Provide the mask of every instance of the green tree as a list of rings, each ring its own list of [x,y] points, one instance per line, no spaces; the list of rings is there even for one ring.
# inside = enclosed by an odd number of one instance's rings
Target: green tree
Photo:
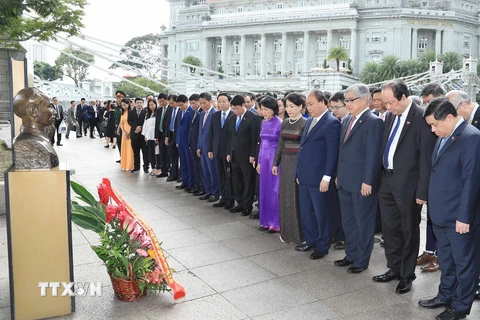
[[[452,69],[454,70],[458,70],[462,68],[462,56],[457,52],[449,51],[451,52],[446,52],[440,57],[442,62],[443,62],[443,73],[447,73],[451,71]]]
[[[52,81],[56,80],[62,77],[63,73],[62,69],[57,66],[53,66],[47,63],[43,62],[35,61],[34,64],[34,74],[43,80]]]
[[[94,63],[95,61],[94,56],[90,54],[77,50],[70,48],[66,48],[62,50],[69,54],[62,53],[56,60],[55,64],[63,70],[64,74],[73,79],[77,87],[79,87],[81,82],[85,80],[88,73],[89,64],[85,63],[74,58],[69,55],[72,55],[90,63]]]
[[[33,38],[46,41],[54,38],[57,33],[64,32],[70,35],[77,35],[83,26],[82,19],[84,14],[83,9],[87,4],[87,0],[9,0],[5,1],[0,1],[0,41],[11,46],[19,45],[15,42],[24,41]]]
[[[202,61],[198,58],[192,55],[188,55],[181,61],[184,63],[192,65],[199,67],[202,67]],[[189,67],[191,73],[194,73],[196,69],[197,68],[191,67]]]
[[[323,69],[327,69],[328,68],[327,59],[324,59],[323,62],[322,67]]]
[[[142,97],[152,92],[164,92],[166,91],[165,87],[157,83],[140,76],[130,80],[144,87],[151,89],[152,90],[147,91],[126,81],[122,81],[114,90],[121,90],[125,92],[129,97]],[[161,82],[165,83],[164,81]]]
[[[363,83],[368,84],[380,82],[381,80],[380,76],[379,71],[380,68],[378,63],[374,61],[368,61],[364,66],[361,71],[360,74],[360,81]]]
[[[340,61],[346,61],[350,58],[349,57],[347,50],[341,46],[336,46],[338,47],[331,47],[328,52],[327,59],[330,60],[336,60],[337,70],[338,72],[339,70]]]
[[[410,59],[408,60],[404,60],[400,61],[398,65],[399,67],[399,72],[398,77],[403,77],[416,74],[421,73],[421,66],[419,60],[414,59]]]
[[[151,78],[155,77],[158,72],[161,71],[162,60],[161,55],[161,36],[158,34],[149,34],[132,38],[123,45],[128,48],[121,48],[120,55],[126,58],[117,62],[123,64],[136,68],[138,71],[147,73]],[[110,69],[123,68],[116,64],[111,64]],[[148,64],[146,67],[143,63]]]
[[[430,62],[433,62],[437,60],[437,55],[435,51],[433,50],[428,50],[420,55],[418,58],[418,59],[420,62],[421,68],[421,72],[425,72],[429,70],[430,66]]]
[[[395,79],[399,74],[399,65],[400,59],[398,56],[394,55],[387,55],[382,58],[382,59],[380,63],[380,69],[379,71],[382,81],[386,80]]]

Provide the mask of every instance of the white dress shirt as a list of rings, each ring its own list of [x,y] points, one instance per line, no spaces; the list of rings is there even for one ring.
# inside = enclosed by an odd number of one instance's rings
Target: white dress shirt
[[[398,144],[399,138],[400,136],[406,121],[406,119],[411,108],[412,103],[411,99],[410,102],[408,106],[402,114],[400,118],[400,124],[390,148],[388,156],[388,165],[389,165],[388,169],[394,169],[394,155]],[[398,121],[398,116],[395,116],[395,120],[392,126],[389,136],[389,139]]]

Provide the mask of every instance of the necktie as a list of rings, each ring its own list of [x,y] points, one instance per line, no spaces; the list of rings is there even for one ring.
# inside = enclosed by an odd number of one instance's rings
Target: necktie
[[[56,118],[58,121],[60,119],[60,115],[59,108],[58,106],[55,106],[55,109],[57,113]]]
[[[438,155],[445,144],[449,137],[445,138],[442,138],[440,144],[439,148],[437,152],[437,157]]]
[[[174,131],[175,118],[176,118],[177,109],[175,107],[172,112],[172,116],[169,129],[171,130],[169,131]]]
[[[343,143],[345,143],[345,142],[347,139],[350,133],[354,123],[356,119],[356,118],[354,115],[351,119],[345,135]]]
[[[193,121],[194,122],[197,115],[197,111],[195,111],[194,110],[193,115],[191,122],[193,125]]]
[[[226,112],[223,112],[221,122],[221,127],[223,128],[226,118]]]
[[[383,164],[385,168],[388,168],[389,165],[388,160],[389,150],[397,132],[400,125],[401,118],[401,114],[397,116],[397,122],[387,142],[383,156]]]
[[[140,117],[141,110],[138,110],[137,108],[137,117]]]
[[[237,121],[236,124],[236,128],[235,126],[236,130],[237,132],[238,130],[238,129],[242,120],[242,118],[243,117],[239,116]]]
[[[160,132],[163,132],[163,122],[165,113],[166,107],[162,107],[161,109],[162,111],[160,119]]]
[[[202,128],[206,127],[205,126],[206,121],[209,114],[209,112],[206,112],[204,116],[203,124]]]
[[[316,124],[318,121],[318,119],[316,118],[314,118],[310,125],[308,129],[307,134],[307,136]]]

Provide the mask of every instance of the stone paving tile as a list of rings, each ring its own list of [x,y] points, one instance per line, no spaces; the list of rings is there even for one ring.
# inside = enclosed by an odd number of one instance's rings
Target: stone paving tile
[[[180,216],[179,219],[185,222],[195,228],[207,226],[227,223],[231,222],[235,222],[235,220],[227,216],[216,213],[210,213],[206,214],[200,214],[189,216]]]
[[[197,200],[193,199],[185,199],[185,203],[184,201],[181,206],[164,208],[164,210],[176,217],[181,217],[197,215],[208,214],[212,214],[214,211],[212,207],[206,206],[199,202],[198,205],[191,205],[190,202],[194,202]]]
[[[72,242],[73,246],[76,246],[89,244],[88,240],[87,239],[82,232],[77,229],[72,229]]]
[[[339,316],[323,303],[319,301],[299,306],[298,306],[264,315],[258,316],[251,318],[254,320],[289,320],[293,319],[298,320],[339,320],[343,319]]]
[[[4,278],[8,278],[9,277],[8,256],[3,256],[5,257],[0,257],[0,279]]]
[[[251,228],[240,222],[236,221],[237,222],[231,222],[222,224],[206,226],[197,228],[200,231],[210,236],[214,239],[218,241],[234,238],[249,236],[254,236],[258,234],[258,232],[252,228]]]
[[[418,306],[413,306],[407,303],[403,303],[399,304],[387,306],[380,309],[367,311],[358,313],[353,315],[344,317],[345,320],[403,320],[407,319],[424,320],[430,320],[436,318],[434,317],[443,311],[442,308],[434,310],[425,309]]]
[[[9,285],[9,281],[8,277],[6,278],[1,278],[0,281],[0,311],[1,309],[1,308],[8,307],[10,304],[10,296]],[[0,315],[0,319],[4,319],[1,317]],[[0,314],[1,316],[1,311]]]
[[[181,248],[215,241],[212,238],[197,230],[193,229],[188,229],[166,233],[161,233],[162,248],[166,250]]]
[[[252,236],[228,239],[221,241],[221,243],[241,254],[244,256],[252,256],[264,253],[271,252],[284,249],[291,248],[290,244],[282,243],[279,239],[275,239],[267,236],[263,233],[258,232],[258,234]]]
[[[158,220],[154,220],[149,222],[150,227],[153,229],[159,241],[162,241],[161,235],[164,233],[175,231],[183,230],[187,229],[191,229],[191,226],[175,217],[171,217],[173,218],[169,218]]]
[[[272,279],[277,277],[277,276],[256,264],[246,259],[239,259],[197,268],[191,269],[193,273],[218,292],[222,292],[242,287]]]
[[[0,319],[5,320],[10,320],[11,318],[11,314],[10,307],[6,307],[4,308],[0,308]]]
[[[290,286],[281,279],[275,279],[269,281],[263,282],[229,291],[221,293],[223,296],[234,305],[246,313],[250,317],[266,314],[286,309],[316,301],[318,300],[303,290]]]
[[[87,264],[95,262],[99,262],[101,261],[92,249],[90,245],[81,245],[77,246],[73,246],[73,259],[74,265],[78,265]]]
[[[101,282],[103,286],[111,286],[111,281],[106,269],[102,262],[99,260],[96,262],[86,264],[74,265],[74,278],[76,282]]]
[[[227,247],[221,244],[213,242],[215,243],[209,243],[183,248],[168,250],[168,253],[172,256],[187,268],[193,268],[213,264],[231,260],[237,259],[242,256]]]

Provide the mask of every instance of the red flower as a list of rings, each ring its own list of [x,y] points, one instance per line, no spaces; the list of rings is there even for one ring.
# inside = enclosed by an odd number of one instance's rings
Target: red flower
[[[106,210],[106,222],[108,223],[117,215],[118,207],[115,205],[107,205]]]
[[[105,205],[107,205],[109,201],[109,196],[108,192],[107,187],[106,185],[102,183],[97,187],[100,200],[100,202],[104,204]]]

